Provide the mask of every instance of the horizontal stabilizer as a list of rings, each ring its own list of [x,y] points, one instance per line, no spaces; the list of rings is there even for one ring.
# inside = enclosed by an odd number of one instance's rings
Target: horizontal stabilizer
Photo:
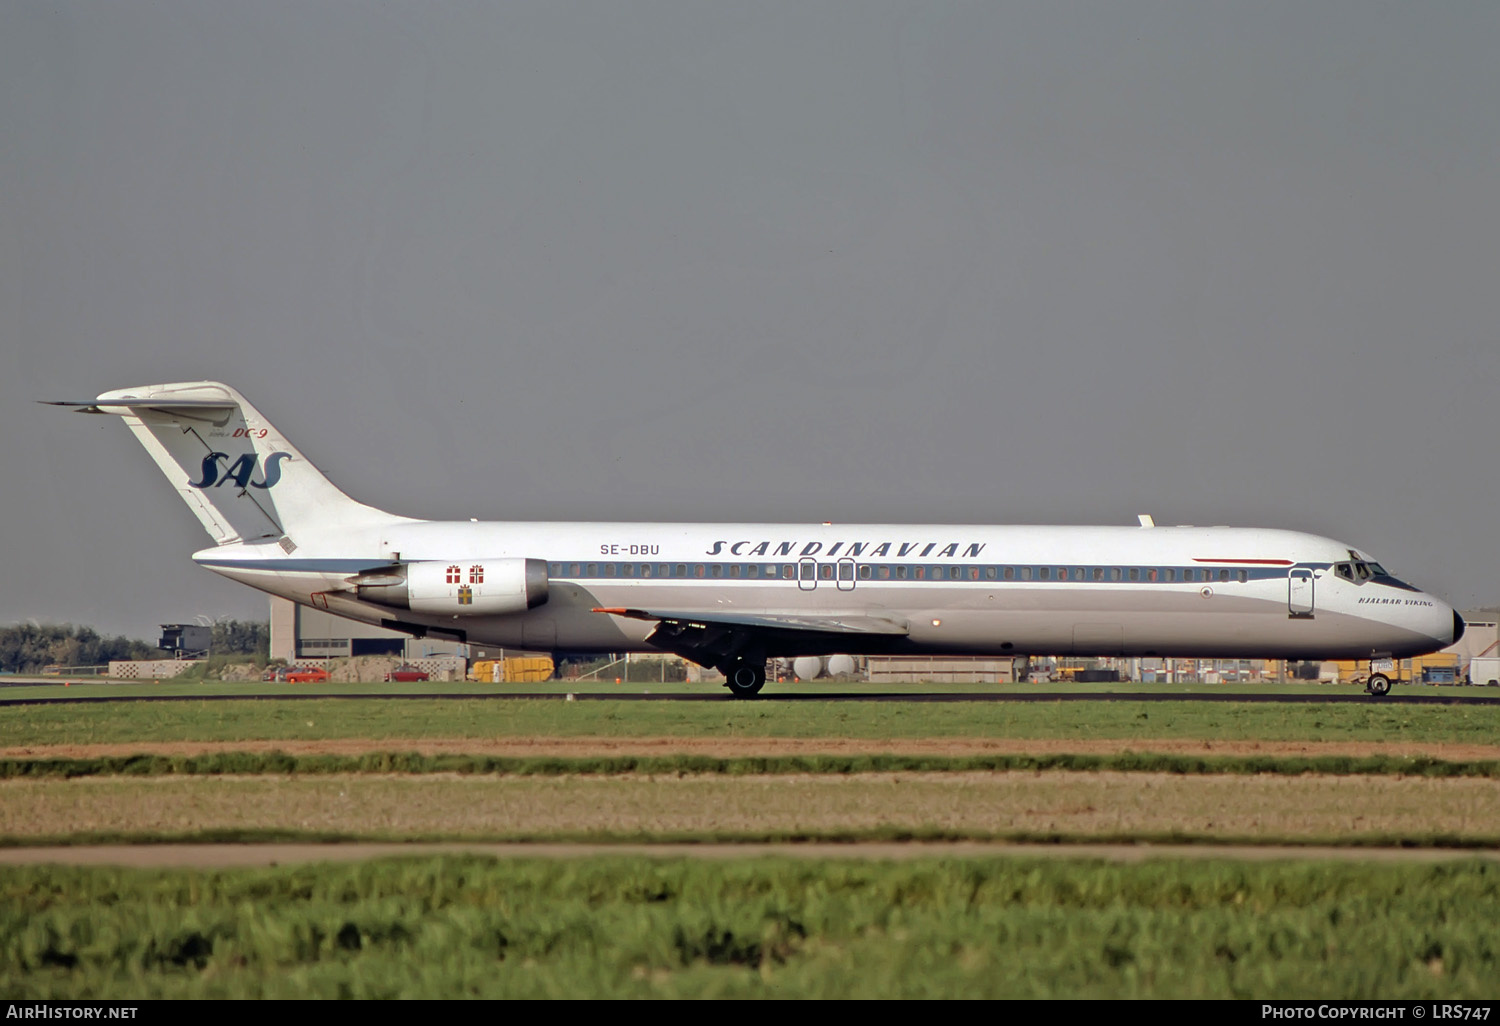
[[[229,410],[235,407],[234,403],[220,400],[175,399],[113,399],[105,403],[97,399],[81,401],[39,401],[41,404],[77,408],[80,412],[95,413],[105,413],[104,407],[136,409],[140,408],[159,409],[220,409]]]

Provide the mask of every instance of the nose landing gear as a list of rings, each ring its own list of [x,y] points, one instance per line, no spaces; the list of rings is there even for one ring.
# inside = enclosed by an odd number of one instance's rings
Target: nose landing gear
[[[1373,653],[1370,659],[1370,674],[1365,683],[1365,692],[1373,697],[1380,698],[1387,696],[1390,692],[1393,680],[1391,675],[1396,672],[1396,665],[1390,654],[1380,653]]]

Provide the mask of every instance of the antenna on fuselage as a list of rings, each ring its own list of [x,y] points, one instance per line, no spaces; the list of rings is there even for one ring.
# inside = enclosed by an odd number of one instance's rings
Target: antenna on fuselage
[[[1153,517],[1148,514],[1140,514],[1138,517],[1139,526],[1143,528],[1151,528],[1155,526]]]

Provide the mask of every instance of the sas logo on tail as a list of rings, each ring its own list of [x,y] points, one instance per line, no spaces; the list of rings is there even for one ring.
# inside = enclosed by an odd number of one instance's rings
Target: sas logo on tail
[[[219,486],[232,481],[240,489],[251,487],[267,490],[277,484],[281,476],[281,462],[291,457],[291,453],[278,451],[270,454],[266,459],[261,481],[251,480],[258,468],[256,454],[248,453],[240,456],[230,463],[231,455],[221,452],[211,452],[203,458],[201,469],[202,480],[189,482],[192,487],[203,489]]]

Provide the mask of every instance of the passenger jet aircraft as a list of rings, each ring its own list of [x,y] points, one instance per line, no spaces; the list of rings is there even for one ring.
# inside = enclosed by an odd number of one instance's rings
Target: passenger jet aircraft
[[[216,544],[193,555],[195,562],[237,582],[345,617],[409,633],[534,650],[670,652],[722,671],[732,694],[746,699],[761,692],[768,658],[847,653],[1370,659],[1375,670],[1386,660],[1433,652],[1459,639],[1464,623],[1450,606],[1393,576],[1369,556],[1342,542],[1292,531],[1221,527],[1122,527],[829,524],[435,522],[395,516],[344,495],[237,391],[221,383],[195,381],[112,391],[87,401],[54,404],[123,417]],[[1388,693],[1390,677],[1374,672],[1368,690]]]

